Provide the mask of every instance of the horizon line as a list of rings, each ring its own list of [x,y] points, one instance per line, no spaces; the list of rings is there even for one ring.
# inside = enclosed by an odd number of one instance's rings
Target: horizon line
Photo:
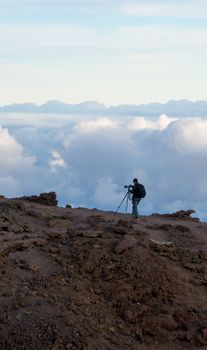
[[[207,100],[202,99],[200,100],[193,100],[185,98],[180,98],[182,99],[171,99],[167,100],[164,102],[155,101],[149,102],[136,102],[132,103],[128,102],[124,102],[119,104],[110,104],[110,105],[103,102],[101,102],[97,100],[82,100],[78,102],[72,102],[55,99],[44,100],[46,101],[42,103],[39,103],[31,101],[17,102],[13,102],[1,105],[0,104],[0,108],[11,107],[9,106],[32,105],[39,107],[44,106],[45,104],[53,102],[54,103],[59,103],[74,106],[84,104],[90,104],[94,103],[105,106],[106,108],[124,106],[145,106],[153,104],[164,105],[169,103],[170,102],[185,102],[196,103],[207,102]]]

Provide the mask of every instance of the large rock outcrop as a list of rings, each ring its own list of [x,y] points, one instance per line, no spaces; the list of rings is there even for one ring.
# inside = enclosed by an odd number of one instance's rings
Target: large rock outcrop
[[[41,193],[39,196],[35,195],[29,196],[25,196],[18,199],[29,201],[32,202],[46,205],[51,206],[57,206],[58,203],[56,193],[54,192],[51,192],[47,193]]]

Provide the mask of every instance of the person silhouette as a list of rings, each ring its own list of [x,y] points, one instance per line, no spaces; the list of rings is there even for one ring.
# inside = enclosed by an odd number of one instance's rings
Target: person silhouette
[[[138,205],[142,198],[140,194],[140,190],[139,183],[137,178],[134,178],[133,181],[134,185],[133,183],[131,191],[132,195],[132,216],[137,219],[139,214],[138,209]]]

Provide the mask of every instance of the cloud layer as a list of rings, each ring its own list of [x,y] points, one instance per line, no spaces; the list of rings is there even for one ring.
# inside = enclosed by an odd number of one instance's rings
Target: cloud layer
[[[152,120],[148,118],[139,117],[135,118],[101,118],[91,119],[86,117],[68,118],[61,116],[40,116],[35,120],[28,115],[28,118],[17,116],[9,121],[7,116],[1,118],[0,141],[1,158],[0,163],[0,192],[9,197],[34,194],[53,190],[57,192],[60,205],[71,204],[76,207],[78,206],[95,207],[106,210],[116,210],[125,195],[124,185],[131,183],[133,177],[138,177],[140,181],[146,185],[147,197],[140,203],[140,212],[145,215],[154,212],[170,212],[182,209],[195,209],[201,218],[205,219],[205,209],[207,205],[207,182],[206,178],[207,168],[206,158],[207,150],[206,134],[207,130],[207,121],[203,119],[172,119],[165,116]],[[125,204],[121,209],[125,211]]]

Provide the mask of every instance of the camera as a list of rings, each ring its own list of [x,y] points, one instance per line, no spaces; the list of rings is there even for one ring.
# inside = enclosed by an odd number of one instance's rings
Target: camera
[[[128,189],[128,190],[132,189],[133,186],[131,185],[126,185],[123,187]]]

